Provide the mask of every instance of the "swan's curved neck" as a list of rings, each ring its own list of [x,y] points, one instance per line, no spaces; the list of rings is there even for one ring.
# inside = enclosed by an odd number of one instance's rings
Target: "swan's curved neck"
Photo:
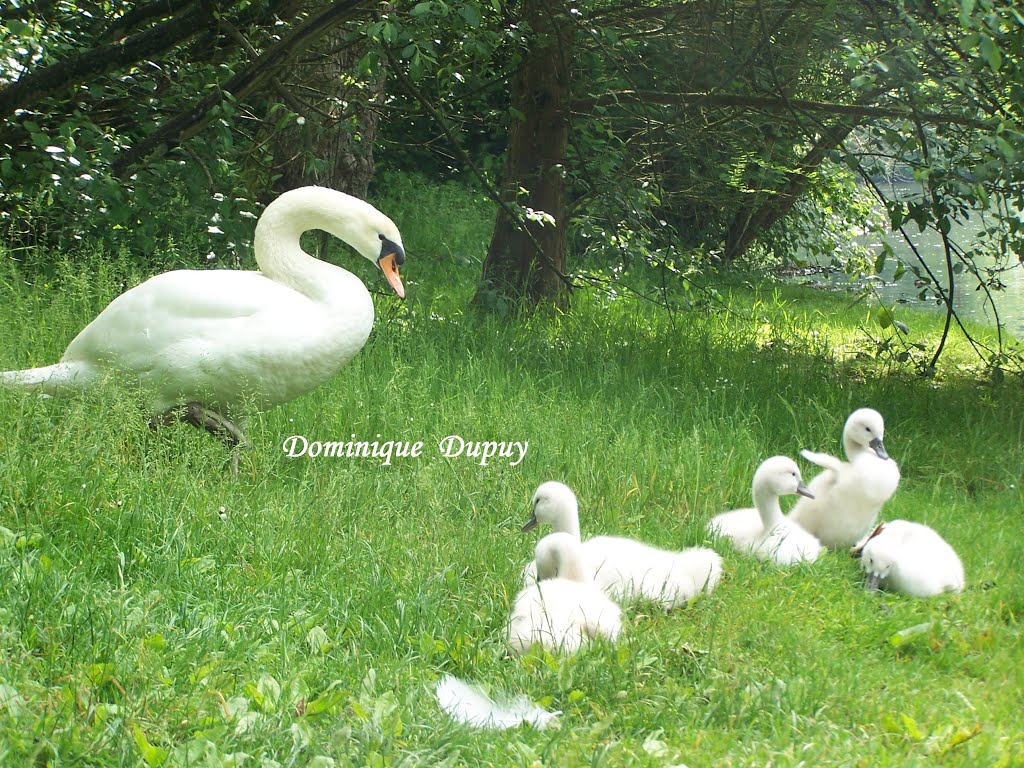
[[[538,580],[544,580],[554,578],[561,578],[582,583],[589,580],[589,575],[580,553],[574,553],[564,548],[550,550],[537,560],[537,572]]]
[[[562,556],[558,565],[558,573],[559,577],[578,582],[583,583],[588,580],[588,575],[584,564],[581,558],[570,556]]]
[[[753,489],[753,497],[755,506],[759,513],[763,522],[765,531],[769,531],[784,519],[778,495],[767,488],[755,486]]]
[[[858,456],[868,449],[851,438],[849,438],[844,436],[844,450],[846,455],[847,461],[851,462]]]
[[[579,539],[581,536],[578,511],[578,505],[575,503],[568,503],[559,508],[557,518],[553,527],[556,531],[568,533]]]
[[[265,209],[256,226],[254,244],[256,259],[262,272],[271,279],[294,289],[314,300],[325,300],[333,294],[338,281],[362,283],[355,276],[343,269],[315,258],[304,251],[300,245],[301,235],[308,230],[317,229],[325,231],[350,244],[355,240],[355,233],[359,217],[368,204],[360,200],[336,191],[323,188],[303,188],[282,194]]]

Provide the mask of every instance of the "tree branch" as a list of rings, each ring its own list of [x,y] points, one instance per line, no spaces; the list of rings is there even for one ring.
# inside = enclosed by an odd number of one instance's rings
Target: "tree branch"
[[[177,16],[179,12],[196,2],[196,0],[151,0],[151,2],[136,7],[114,20],[102,34],[99,40],[108,41],[119,41],[132,31],[152,20],[169,16]]]
[[[134,164],[160,148],[173,148],[195,135],[210,121],[210,111],[228,95],[235,100],[241,100],[256,90],[275,75],[278,68],[332,29],[352,16],[366,0],[339,0],[319,13],[308,18],[242,70],[198,102],[190,109],[169,120],[151,135],[128,150],[115,161],[113,169],[116,175],[123,177]]]
[[[59,93],[68,86],[136,63],[143,59],[156,57],[206,30],[209,20],[208,13],[199,3],[180,16],[120,41],[89,50],[74,58],[65,60],[33,71],[0,90],[0,116],[8,116],[18,109],[26,109],[48,97]]]
[[[785,99],[774,96],[700,92],[680,93],[626,90],[608,93],[592,98],[573,101],[572,107],[575,112],[586,113],[598,107],[633,104],[637,103],[687,107],[718,106],[752,109],[787,110],[795,109],[811,112],[818,112],[862,118],[919,119],[925,123],[952,124],[978,128],[990,128],[988,121],[967,116],[935,113],[921,113],[906,109],[891,107],[832,103],[790,98]]]

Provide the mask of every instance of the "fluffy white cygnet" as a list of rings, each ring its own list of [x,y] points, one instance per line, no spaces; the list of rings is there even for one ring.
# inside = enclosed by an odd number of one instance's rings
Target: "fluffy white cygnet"
[[[884,420],[878,412],[869,408],[861,408],[852,413],[844,426],[843,441],[847,459],[846,463],[829,454],[801,451],[804,458],[826,470],[813,477],[808,486],[813,498],[799,500],[789,514],[789,518],[817,537],[825,547],[834,549],[853,545],[873,529],[882,505],[895,493],[900,480],[900,470],[884,449]]]
[[[950,545],[933,529],[926,525],[898,519],[880,525],[851,551],[853,555],[860,558],[865,575],[865,587],[870,590],[881,589],[917,597],[927,597],[947,592],[960,592],[964,585],[964,571],[960,558]]]
[[[582,542],[583,555],[597,585],[617,600],[629,602],[643,599],[658,603],[666,610],[683,605],[703,591],[710,593],[717,586],[722,574],[722,558],[710,548],[695,547],[677,551],[664,550],[626,537],[598,536]],[[533,497],[533,515],[523,527],[525,533],[540,524],[550,525],[558,532],[566,533],[579,539],[580,533],[577,498],[569,487],[557,481],[548,481],[539,486]],[[525,583],[529,584],[537,578],[533,565],[528,563],[524,575]]]
[[[769,560],[783,566],[817,559],[822,549],[820,541],[782,514],[779,497],[788,494],[811,495],[802,481],[799,469],[793,460],[784,456],[776,456],[763,461],[755,473],[752,488],[755,508],[745,508],[722,513],[712,518],[708,526],[710,533],[728,538],[738,551],[752,554],[763,560]]]
[[[595,583],[585,563],[578,538],[566,533],[555,533],[542,538],[535,548],[535,562],[539,580],[523,589],[515,599],[508,629],[509,643],[515,654],[525,653],[533,644],[539,644],[549,651],[572,654],[591,638],[602,637],[615,641],[621,629],[621,610]]]

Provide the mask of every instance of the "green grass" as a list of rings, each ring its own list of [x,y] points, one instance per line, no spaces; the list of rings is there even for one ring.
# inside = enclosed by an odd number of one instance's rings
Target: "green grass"
[[[0,537],[0,765],[332,765],[465,765],[469,766],[1024,765],[1023,689],[1024,401],[1019,382],[986,383],[948,371],[933,381],[879,373],[881,366],[851,357],[865,309],[801,289],[737,288],[725,294],[734,312],[693,311],[670,316],[632,301],[581,295],[570,314],[544,314],[516,322],[464,312],[487,240],[486,223],[445,237],[444,222],[483,204],[448,188],[434,201],[442,214],[418,221],[414,184],[386,206],[406,235],[409,302],[378,295],[376,328],[366,348],[327,387],[253,419],[238,483],[229,480],[223,448],[185,426],[150,432],[130,395],[112,385],[79,398],[52,401],[0,391]],[[838,453],[841,424],[860,405],[872,405],[887,417],[887,444],[905,479],[883,514],[931,523],[961,552],[969,583],[964,594],[919,601],[861,590],[855,562],[838,553],[784,572],[724,551],[727,576],[714,594],[670,615],[630,608],[619,645],[596,645],[572,659],[506,657],[502,636],[508,610],[536,538],[519,534],[533,489],[544,479],[563,479],[579,492],[585,534],[615,531],[673,548],[706,543],[703,526],[713,513],[749,503],[750,476],[762,457],[809,447]],[[95,282],[96,260],[28,287],[12,267],[0,274],[0,369],[53,362],[71,337],[121,286],[115,267]],[[475,732],[449,722],[433,702],[432,683],[448,672],[528,696],[563,712],[558,729]],[[287,436],[345,440],[350,436],[425,441],[424,456],[383,466],[371,459],[287,459],[280,447]],[[473,439],[529,440],[528,456],[518,467],[439,457],[436,443],[450,433]],[[936,320],[913,316],[922,337],[936,332]],[[923,624],[930,626],[898,645],[895,633]]]

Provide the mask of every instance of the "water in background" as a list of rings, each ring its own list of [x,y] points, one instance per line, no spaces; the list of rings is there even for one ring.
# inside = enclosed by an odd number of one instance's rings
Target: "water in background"
[[[1001,273],[1000,278],[1006,288],[993,293],[1001,323],[1015,338],[1024,339],[1024,265],[1016,263],[1013,268]],[[888,259],[880,278],[872,278],[875,290],[884,304],[903,303],[945,311],[945,304],[935,302],[935,297],[929,293],[923,301],[919,297],[921,289],[915,285],[916,276],[908,269],[897,282],[893,280],[897,265],[893,259]],[[960,316],[980,324],[995,325],[996,319],[984,289],[978,289],[978,279],[966,271],[956,275],[954,299],[954,306]],[[945,286],[946,267],[944,250],[941,236],[930,228],[918,233],[917,223],[909,222],[904,227],[921,256],[941,284]],[[973,218],[966,223],[953,225],[949,238],[966,250],[970,250],[982,223]],[[890,233],[883,238],[888,241],[897,257],[909,265],[920,264],[913,252],[899,233]],[[877,234],[865,234],[858,239],[858,244],[868,246],[872,254],[879,253],[883,239]],[[903,184],[895,191],[899,200],[921,195],[921,187],[913,184]],[[978,256],[975,261],[980,269],[993,264],[990,258]],[[846,279],[845,275],[838,274],[830,277],[830,282],[839,283]]]

